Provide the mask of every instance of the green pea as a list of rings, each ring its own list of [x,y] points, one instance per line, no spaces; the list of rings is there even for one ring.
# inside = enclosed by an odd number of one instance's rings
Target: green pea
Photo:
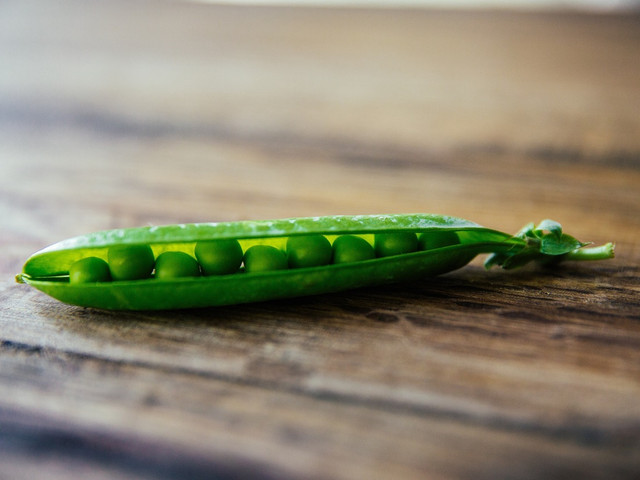
[[[221,240],[213,240],[197,242],[195,248],[195,255],[202,268],[203,275],[221,275],[234,273],[238,271],[241,265],[243,257],[243,251],[238,241],[234,239],[223,239]]]
[[[246,273],[251,273],[287,269],[288,264],[286,256],[282,251],[275,247],[267,245],[256,245],[249,248],[244,255],[244,264]]]
[[[383,257],[404,254],[414,252],[417,250],[418,245],[417,234],[410,232],[396,232],[392,233],[379,233],[374,235],[374,247],[376,256]]]
[[[296,236],[288,238],[286,247],[288,258],[289,267],[294,268],[300,268],[326,265],[331,262],[332,252],[331,244],[327,238],[321,235],[307,235],[303,236]]]
[[[103,282],[107,282],[111,280],[111,276],[107,262],[100,258],[96,257],[86,257],[72,264],[69,270],[69,281],[73,284]]]
[[[459,239],[456,232],[447,230],[437,231],[434,230],[421,234],[418,240],[418,246],[419,250],[428,250],[459,244]]]
[[[16,281],[28,284],[54,298],[73,305],[116,310],[158,310],[220,306],[318,294],[404,281],[414,282],[419,278],[443,274],[458,269],[480,254],[492,253],[484,265],[515,268],[533,260],[554,265],[560,260],[603,260],[614,256],[614,244],[582,248],[576,239],[563,233],[559,224],[546,219],[539,225],[529,224],[515,236],[459,219],[444,216],[412,214],[402,215],[340,216],[180,225],[172,225],[97,232],[65,240],[32,254],[16,277]],[[183,274],[184,263],[190,263],[194,275],[198,267],[193,257],[171,269],[170,278],[163,280],[112,281],[82,282],[108,278],[108,272],[124,269],[129,278],[139,275],[150,277],[154,251],[185,252],[185,246],[216,239],[236,239],[242,242],[254,241],[256,246],[245,253],[245,264],[248,272],[287,268],[287,256],[277,248],[289,237],[304,237],[308,235],[335,238],[332,248],[336,263],[353,262],[346,265],[331,265],[275,271],[271,273],[218,275],[199,278],[173,278]],[[381,233],[412,232],[420,231],[420,248],[432,249],[422,253],[398,255],[375,259],[374,238]],[[103,250],[111,263],[107,269],[100,260],[86,260],[73,264],[74,260],[95,255]],[[166,260],[168,253],[157,261],[158,276],[162,278]],[[147,260],[143,268],[137,266],[141,258]]]
[[[198,262],[191,256],[186,253],[178,251],[169,251],[161,253],[156,260],[155,267],[155,278],[159,280],[165,280],[183,277],[195,277],[200,276],[200,270]]]
[[[130,280],[141,279],[150,277],[154,267],[154,256],[151,248],[147,245],[119,245],[109,248],[108,253],[108,263],[113,280]]]
[[[375,258],[375,253],[373,247],[367,241],[360,237],[352,235],[344,235],[337,238],[333,244],[333,263],[339,264],[344,263],[358,262]]]

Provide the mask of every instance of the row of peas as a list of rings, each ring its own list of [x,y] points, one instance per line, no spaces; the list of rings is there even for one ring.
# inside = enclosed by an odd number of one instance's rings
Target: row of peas
[[[363,238],[355,235],[341,235],[332,244],[322,235],[293,236],[287,239],[286,252],[271,245],[253,245],[244,252],[238,241],[233,239],[201,241],[195,244],[195,257],[180,251],[165,251],[155,258],[149,245],[123,245],[111,247],[108,251],[108,261],[95,257],[87,257],[72,264],[69,271],[69,283],[88,283],[124,280],[134,280],[154,277],[159,280],[175,278],[233,274],[240,271],[243,265],[246,273],[310,267],[355,262],[437,248],[460,243],[457,234],[452,231],[424,232],[419,236],[412,232],[375,233],[373,246]]]

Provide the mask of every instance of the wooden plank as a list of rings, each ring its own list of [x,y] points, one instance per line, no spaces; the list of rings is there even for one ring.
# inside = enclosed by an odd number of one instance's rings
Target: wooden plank
[[[568,473],[608,475],[614,472],[629,475],[638,464],[626,453],[637,446],[626,436],[634,431],[606,432],[573,426],[553,432],[535,426],[502,424],[498,418],[478,422],[454,415],[427,413],[413,409],[408,405],[395,405],[372,398],[346,398],[324,393],[302,393],[275,387],[276,381],[257,382],[250,379],[234,382],[201,372],[190,372],[181,367],[147,365],[141,362],[108,360],[90,355],[76,355],[58,351],[31,349],[22,345],[4,343],[3,383],[16,388],[15,409],[36,409],[62,420],[63,426],[41,419],[31,425],[14,414],[7,420],[10,425],[18,423],[8,432],[17,437],[73,436],[88,449],[97,448],[102,441],[128,457],[140,449],[151,459],[158,452],[175,449],[210,461],[202,466],[207,471],[232,459],[237,468],[249,461],[261,469],[255,475],[278,471],[279,465],[287,465],[284,474],[340,478],[359,478],[373,468],[386,479],[397,475],[413,479],[428,474],[490,477],[498,472],[517,478],[532,478],[545,471],[553,473],[567,469]],[[122,382],[137,387],[125,393],[121,389]],[[171,468],[186,468],[178,457]],[[60,446],[42,447],[55,455]],[[547,460],[543,466],[533,465],[541,457]],[[113,470],[129,468],[126,462]],[[143,471],[154,472],[154,468],[148,465]],[[42,394],[46,394],[47,402],[39,401]],[[97,464],[109,460],[99,456]],[[359,395],[368,394],[368,389],[361,389]]]
[[[382,11],[213,7],[185,3],[145,1],[99,5],[73,1],[46,10],[38,1],[6,4],[2,17],[3,63],[7,72],[2,81],[4,113],[12,123],[20,118],[34,126],[80,122],[88,129],[107,133],[128,132],[139,135],[165,136],[170,129],[181,136],[195,130],[214,136],[247,135],[306,137],[445,149],[472,145],[574,152],[586,154],[635,153],[640,145],[637,134],[639,106],[637,59],[640,36],[637,15],[610,16],[429,11]]]
[[[367,458],[375,453],[385,474],[419,478],[435,461],[434,474],[462,468],[466,477],[479,470],[514,469],[543,456],[547,468],[602,475],[631,473],[639,464],[627,454],[636,448],[640,433],[637,404],[640,331],[631,317],[615,310],[602,296],[609,295],[607,285],[588,294],[600,297],[599,309],[583,307],[584,294],[574,282],[567,291],[555,284],[577,277],[592,285],[594,276],[587,271],[545,276],[505,286],[493,274],[487,286],[484,272],[474,271],[423,285],[382,290],[254,306],[142,316],[80,311],[44,301],[41,317],[22,322],[19,334],[3,331],[3,335],[24,341],[4,341],[2,383],[16,393],[3,400],[4,407],[33,409],[121,435],[168,439],[192,451],[211,441],[214,455],[246,455],[254,462],[289,466],[294,474],[315,472],[335,478],[357,478],[370,468]],[[367,430],[367,453],[350,451],[349,459],[340,460],[345,444],[316,444],[318,437],[338,435],[344,423],[350,442],[362,434],[362,425],[376,426],[381,420],[386,428],[375,437]],[[304,460],[299,464],[287,460],[293,446],[277,436],[282,428],[300,432],[296,443]],[[464,438],[474,464],[460,467],[458,455],[443,455],[442,447],[456,452]],[[502,448],[504,444],[514,444],[484,465],[474,463],[490,449]],[[315,469],[320,453],[336,470]],[[446,442],[434,433],[434,423],[445,432],[457,434]],[[556,460],[547,449],[561,443],[564,459]],[[418,463],[395,465],[399,450]],[[509,297],[525,298],[539,307],[525,309]],[[559,319],[540,307],[556,303]],[[412,429],[401,435],[408,424],[424,424],[420,433]],[[610,319],[607,331],[602,333],[602,317]],[[628,271],[618,277],[634,278],[638,271]],[[414,442],[421,438],[412,450],[401,442]],[[483,445],[479,453],[466,442]],[[222,441],[231,452],[217,450]],[[279,439],[269,450],[264,445]]]

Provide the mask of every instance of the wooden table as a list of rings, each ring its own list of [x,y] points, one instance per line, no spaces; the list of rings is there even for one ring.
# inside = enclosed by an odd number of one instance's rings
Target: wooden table
[[[638,478],[640,467],[640,195],[640,16],[622,15],[227,7],[161,1],[47,2],[15,0],[0,4],[0,410],[0,479],[242,478],[247,479],[473,479]],[[243,306],[157,313],[112,313],[66,306],[12,280],[29,254],[57,240],[97,230],[153,224],[342,214],[430,212],[460,216],[503,231],[517,231],[523,224],[552,216],[580,240],[618,243],[615,260],[545,269],[483,271],[480,260],[450,275],[409,284]]]

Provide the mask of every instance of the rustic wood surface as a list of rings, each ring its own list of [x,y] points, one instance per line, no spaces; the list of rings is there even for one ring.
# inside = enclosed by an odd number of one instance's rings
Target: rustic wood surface
[[[266,478],[353,479],[472,479],[637,478],[640,473],[640,195],[640,16],[620,15],[225,7],[174,2],[44,2],[15,0],[0,3],[0,479]],[[484,271],[479,260],[452,274],[411,284],[245,306],[158,313],[111,313],[66,306],[12,280],[29,254],[55,241],[96,230],[152,224],[336,214],[433,212],[460,216],[503,231],[515,231],[525,223],[552,217],[581,240],[617,242],[616,259],[549,270]]]

